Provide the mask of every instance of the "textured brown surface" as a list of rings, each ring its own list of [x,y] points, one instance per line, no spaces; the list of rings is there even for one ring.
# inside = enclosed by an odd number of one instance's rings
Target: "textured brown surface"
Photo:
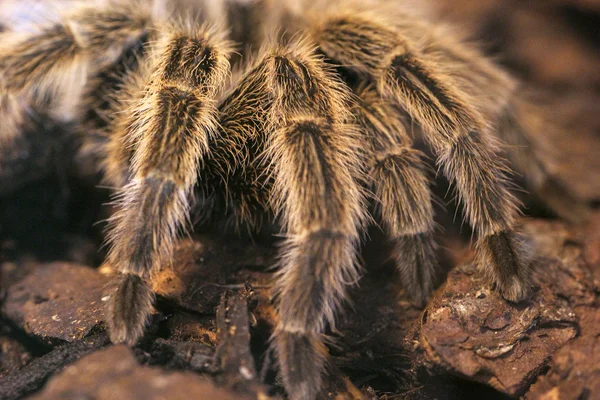
[[[554,356],[549,365],[550,371],[545,375],[539,378],[527,394],[526,399],[553,400],[575,400],[588,398],[592,399],[600,393],[600,310],[589,307],[579,307],[576,311],[580,318],[581,333],[579,337],[560,349]]]
[[[71,400],[86,398],[92,398],[98,400],[137,399],[152,400],[167,399],[228,400],[250,398],[218,388],[209,380],[188,372],[165,372],[157,368],[140,366],[129,349],[123,346],[115,346],[95,353],[85,357],[68,367],[61,373],[49,381],[43,391],[30,399],[49,400]]]
[[[500,391],[513,396],[523,394],[552,358],[551,373],[544,377],[529,396],[533,398],[562,386],[570,387],[584,381],[591,389],[598,384],[598,360],[591,355],[598,351],[597,337],[600,331],[596,306],[600,289],[597,266],[587,263],[584,254],[600,246],[600,241],[588,233],[597,234],[596,226],[599,219],[597,214],[588,229],[572,229],[561,223],[535,220],[525,223],[524,229],[531,239],[536,256],[532,269],[532,279],[535,289],[534,293],[526,302],[516,305],[505,301],[480,278],[471,264],[464,265],[451,272],[446,283],[429,305],[422,319],[419,340],[425,352],[426,362],[438,368],[491,386]],[[581,357],[587,351],[591,357]],[[578,335],[577,340],[567,343]]]
[[[558,390],[571,392],[576,385],[583,394],[597,383],[596,373],[585,354],[596,352],[598,282],[599,217],[595,216],[587,228],[570,227],[561,222],[530,220],[523,223],[537,255],[533,276],[535,291],[529,302],[516,306],[502,300],[468,264],[453,270],[427,309],[426,317],[401,296],[400,286],[390,265],[382,265],[386,250],[377,245],[379,237],[364,251],[368,268],[359,288],[350,291],[354,306],[341,318],[330,348],[334,361],[327,391],[329,397],[342,399],[381,398],[382,390],[376,391],[372,387],[402,387],[416,398],[434,398],[445,392],[455,392],[468,383],[448,382],[447,373],[485,383],[505,393],[525,393],[532,381],[539,380],[527,396],[535,396]],[[267,394],[259,379],[272,374],[273,364],[256,349],[264,349],[276,317],[269,296],[270,273],[265,272],[269,251],[249,245],[256,258],[244,256],[225,277],[218,267],[224,258],[232,259],[230,255],[202,258],[204,242],[187,242],[177,253],[177,260],[191,270],[210,266],[202,275],[206,282],[218,282],[219,306],[198,314],[193,308],[184,288],[181,297],[165,297],[158,306],[161,315],[149,330],[142,361],[168,368],[186,369],[213,376],[219,384],[252,396]],[[57,263],[33,268],[25,278],[10,286],[5,307],[28,310],[29,297],[48,292],[59,281],[65,283],[82,274],[86,282],[70,286],[69,290],[101,291],[103,275],[88,267]],[[4,314],[36,336],[66,340],[73,335],[55,327],[58,321],[39,323],[32,332],[21,314]],[[436,373],[433,379],[424,379],[416,373],[421,365]],[[227,239],[213,239],[208,243],[216,248],[226,247]],[[15,296],[16,287],[31,287],[28,296]],[[170,272],[178,281],[187,282],[189,276],[178,277],[175,269]],[[126,386],[117,390],[131,390],[127,380],[112,383]],[[548,364],[551,370],[547,376],[537,377]],[[50,305],[63,308],[58,296]],[[61,386],[80,385],[79,381],[71,380]],[[50,316],[57,314],[52,307],[45,315]],[[89,327],[95,326],[96,319],[91,317]],[[454,398],[473,398],[458,393]],[[469,257],[470,253],[458,254],[457,258]],[[425,362],[419,356],[421,350],[425,351]],[[415,336],[412,326],[421,326]],[[414,370],[411,359],[419,361]],[[103,390],[98,386],[87,390]],[[94,284],[98,289],[88,290]]]
[[[0,379],[8,373],[18,370],[29,362],[33,357],[21,343],[16,340],[9,337],[0,336]]]
[[[430,361],[446,370],[489,385],[510,395],[516,395],[523,391],[541,370],[547,360],[557,349],[575,336],[577,332],[576,318],[573,310],[548,287],[543,287],[527,304],[515,305],[503,301],[498,294],[487,289],[481,280],[474,275],[475,271],[468,267],[461,267],[452,272],[444,289],[428,308],[423,318],[420,341]]]
[[[59,340],[70,342],[83,338],[95,326],[103,319],[104,310],[103,289],[107,282],[107,278],[94,269],[84,266],[59,262],[50,264],[41,264],[24,279],[8,288],[6,299],[2,307],[2,313],[21,327],[27,332],[48,341]]]
[[[201,313],[213,313],[233,273],[242,267],[267,266],[273,263],[273,249],[256,246],[248,246],[248,242],[237,240],[224,240],[205,235],[197,236],[194,241],[186,240],[177,246],[172,264],[164,266],[161,271],[154,275],[152,279],[152,289],[158,294],[186,309]]]
[[[600,214],[596,214],[586,230],[580,233],[579,237],[575,243],[583,243],[582,253],[571,241],[571,245],[558,251],[559,254],[575,263],[585,264],[590,267],[589,273],[579,274],[572,277],[578,282],[579,290],[574,299],[577,305],[575,311],[579,318],[579,337],[569,343],[557,351],[549,365],[549,372],[545,375],[540,377],[527,394],[527,399],[552,400],[571,400],[587,398],[593,398],[600,393],[600,311],[598,307],[598,295],[600,291],[600,229]],[[596,295],[588,295],[590,288]],[[561,249],[561,246],[551,246],[555,249]],[[563,278],[560,282],[570,282]],[[570,238],[564,239],[568,243]]]
[[[264,389],[260,388],[260,380],[255,365],[255,361],[250,348],[250,326],[248,308],[248,298],[254,295],[250,285],[246,289],[237,293],[229,292],[224,295],[216,311],[217,337],[218,344],[215,355],[215,369],[219,370],[221,374],[220,379],[222,384],[239,392],[264,392]]]

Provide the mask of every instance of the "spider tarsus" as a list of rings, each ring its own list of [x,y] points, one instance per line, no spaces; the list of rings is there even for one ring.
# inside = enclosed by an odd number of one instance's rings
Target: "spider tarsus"
[[[122,343],[133,347],[143,335],[153,309],[154,296],[150,287],[147,282],[139,276],[132,274],[122,274],[117,279],[117,288],[112,295],[110,300],[107,320],[110,334],[110,338],[113,343]]]
[[[274,335],[274,343],[283,382],[291,400],[298,400],[315,399],[320,394],[323,378],[326,371],[327,362],[329,358],[328,352],[319,335],[314,333],[292,332],[288,332],[279,330]]]
[[[421,308],[425,306],[429,298],[435,287],[437,274],[436,247],[433,234],[431,232],[419,234],[403,236],[393,240],[395,244],[394,249],[396,264],[401,276],[401,282],[407,292],[409,298],[414,305]]]
[[[531,288],[529,284],[524,280],[514,275],[509,281],[504,283],[500,286],[500,290],[502,295],[506,300],[511,302],[518,303],[524,300],[528,297],[531,292]]]
[[[497,286],[500,292],[506,300],[513,302],[518,302],[524,299],[529,295],[531,288],[528,280],[529,274],[528,261],[528,251],[525,246],[523,238],[514,232],[510,231],[499,231],[481,240],[478,245],[479,259],[480,266],[484,268],[484,271]]]

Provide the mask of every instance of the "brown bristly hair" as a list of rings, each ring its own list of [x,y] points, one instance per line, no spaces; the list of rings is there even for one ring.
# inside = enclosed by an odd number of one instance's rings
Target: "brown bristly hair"
[[[161,27],[164,34],[150,51],[149,66],[143,71],[149,71],[143,96],[133,104],[134,119],[128,130],[126,140],[128,145],[134,146],[131,167],[131,180],[122,190],[118,198],[120,209],[110,220],[110,247],[107,262],[125,276],[111,299],[110,320],[112,341],[133,344],[139,339],[152,308],[148,298],[151,292],[146,283],[134,284],[140,280],[144,283],[161,260],[169,260],[172,252],[173,242],[189,220],[190,197],[197,178],[198,167],[209,151],[209,138],[218,133],[217,112],[215,96],[228,76],[230,46],[220,31],[204,26],[185,23]],[[143,292],[133,296],[132,291]]]

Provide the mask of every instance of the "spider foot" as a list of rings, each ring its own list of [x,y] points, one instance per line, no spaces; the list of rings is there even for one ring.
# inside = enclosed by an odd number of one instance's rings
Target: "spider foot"
[[[511,302],[517,303],[527,298],[531,291],[530,284],[526,281],[516,276],[514,276],[507,281],[499,285],[499,289],[504,299]]]
[[[528,280],[529,272],[529,262],[525,245],[524,239],[512,231],[500,231],[485,238],[480,242],[478,247],[480,260],[480,264],[484,269],[486,273],[497,286],[499,291],[506,300],[513,302],[519,302],[525,299],[531,291],[531,287]]]
[[[328,357],[328,352],[321,340],[319,335],[314,333],[288,332],[280,330],[274,334],[274,343],[278,357],[281,375],[286,389],[289,395],[291,400],[310,399],[316,399],[319,393],[322,385],[322,380]]]
[[[420,308],[425,307],[435,287],[436,269],[436,263],[435,244],[432,233],[420,233],[422,234],[408,235],[395,239],[395,244],[396,264],[401,276],[402,284],[411,302],[416,306]]]
[[[130,274],[120,275],[117,289],[111,298],[108,313],[108,322],[111,341],[116,344],[120,342],[129,346],[134,346],[143,335],[146,324],[153,309],[153,304],[154,296],[149,286],[143,279],[136,275]]]

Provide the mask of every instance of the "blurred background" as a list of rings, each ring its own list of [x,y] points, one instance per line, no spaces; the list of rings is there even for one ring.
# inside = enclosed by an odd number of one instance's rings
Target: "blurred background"
[[[545,161],[563,181],[580,196],[592,201],[600,198],[600,144],[600,0],[533,0],[529,1],[497,0],[434,0],[433,3],[441,15],[470,29],[485,51],[506,67],[527,85],[539,93],[551,116],[550,123],[563,125],[566,129],[554,137],[552,128],[539,133],[540,137],[536,138],[541,145],[548,144],[550,150]]]

